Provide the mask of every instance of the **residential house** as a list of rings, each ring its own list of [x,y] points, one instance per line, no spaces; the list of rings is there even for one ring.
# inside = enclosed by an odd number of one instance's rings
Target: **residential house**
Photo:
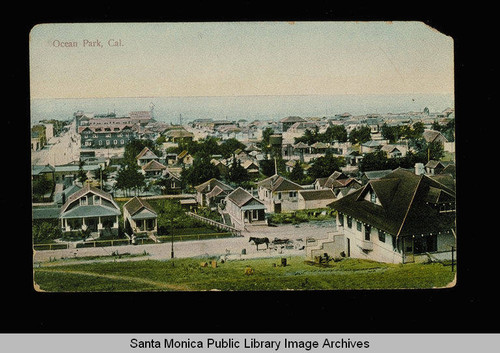
[[[336,171],[326,178],[319,178],[315,181],[313,185],[315,190],[330,189],[334,193],[335,197],[341,197],[345,195],[354,190],[356,190],[362,187],[361,182],[354,178],[348,176],[342,172]]]
[[[298,193],[298,209],[310,209],[325,208],[336,199],[335,195],[331,189],[322,189],[320,190],[300,190]]]
[[[213,178],[199,185],[195,186],[196,194],[196,199],[199,205],[203,207],[204,206],[210,206],[210,201],[207,197],[208,192],[209,193],[217,186],[224,191],[232,191],[235,189],[223,183],[215,178]]]
[[[371,140],[361,144],[361,151],[360,149],[361,154],[371,153],[376,152],[380,150],[382,146],[382,144],[380,141],[376,140]]]
[[[298,210],[298,191],[303,190],[303,187],[277,174],[276,174],[257,183],[258,189],[258,197],[264,204],[266,206],[267,212],[276,213]]]
[[[130,236],[148,235],[156,235],[157,231],[157,213],[151,205],[145,199],[137,197],[136,196],[123,205],[123,216],[125,232]]]
[[[259,166],[257,163],[250,159],[246,159],[241,165],[247,172],[251,179],[259,177],[260,173],[259,170]]]
[[[311,147],[311,152],[315,154],[322,154],[326,153],[329,148],[329,144],[322,142],[315,142],[317,143],[313,143],[310,147]]]
[[[56,180],[55,175],[55,168],[49,164],[45,164],[47,165],[32,165],[32,180],[34,181],[39,180],[43,178],[49,180],[54,181]]]
[[[163,194],[180,194],[182,191],[182,182],[179,174],[174,172],[168,168],[167,168],[164,173],[161,180],[158,184],[159,184]]]
[[[159,161],[159,157],[152,151],[147,147],[144,147],[142,151],[136,156],[137,164],[142,167],[152,161]]]
[[[120,208],[113,199],[112,195],[87,184],[83,188],[69,196],[61,209],[60,217],[62,232],[89,231],[93,237],[98,237],[104,234],[118,235],[118,218],[121,213]]]
[[[443,164],[439,161],[433,160],[429,160],[427,164],[425,166],[426,173],[431,175],[440,174],[443,169],[445,168]]]
[[[164,165],[155,160],[150,160],[148,163],[142,166],[141,171],[147,179],[148,178],[160,178],[167,169],[168,168]]]
[[[406,154],[406,147],[404,146],[388,144],[381,147],[381,151],[385,152],[387,158],[397,158],[404,157]]]
[[[396,263],[416,262],[439,259],[445,259],[451,257],[451,247],[455,245],[455,191],[425,175],[417,175],[410,171],[400,168],[377,180],[371,180],[362,188],[331,203],[330,207],[338,211],[337,221],[344,238],[346,256],[383,262]]]
[[[306,122],[306,120],[300,117],[296,116],[290,116],[280,120],[281,127],[283,132],[285,132],[293,125],[298,122]]]
[[[449,142],[447,138],[440,132],[435,130],[424,130],[423,137],[426,141],[428,143],[438,142],[439,143],[444,146],[445,143]]]
[[[242,229],[247,225],[267,225],[267,221],[265,217],[266,206],[259,200],[254,197],[248,192],[240,187],[239,187],[226,196],[225,201],[226,206],[224,212],[228,214],[230,218],[232,226],[238,229]]]
[[[183,150],[182,152],[177,155],[176,165],[177,164],[183,165],[188,167],[192,165],[193,163],[193,157],[189,154],[187,150]]]
[[[165,135],[168,141],[176,143],[186,143],[192,141],[194,137],[193,133],[188,131],[183,128],[178,128],[180,129],[172,129],[166,132]]]

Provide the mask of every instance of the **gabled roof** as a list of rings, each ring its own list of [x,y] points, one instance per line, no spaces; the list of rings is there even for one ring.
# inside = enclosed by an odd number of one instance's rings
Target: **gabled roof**
[[[366,178],[370,180],[373,179],[378,179],[383,177],[392,172],[391,168],[386,170],[382,170],[368,171],[364,172],[364,176],[366,176]]]
[[[197,186],[194,186],[198,193],[199,192],[203,193],[206,192],[210,192],[215,186],[219,186],[222,190],[231,191],[235,189],[223,183],[215,178],[213,178]]]
[[[146,210],[155,215],[157,215],[157,214],[153,207],[144,199],[140,198],[136,196],[123,205],[123,208],[127,210],[127,211],[132,217],[137,214],[141,212],[142,210]]]
[[[157,157],[148,147],[144,147],[142,151],[136,156],[136,159],[158,159],[158,155]]]
[[[89,193],[92,193],[101,197],[109,201],[118,209],[119,209],[119,207],[113,199],[112,195],[88,184],[85,185],[85,186],[68,197],[66,203],[62,206],[61,211],[61,213],[64,213],[69,205],[76,200],[84,196]]]
[[[55,168],[53,167],[49,164],[45,165],[33,165],[32,168],[32,175],[38,175],[44,173],[50,173],[55,171]]]
[[[296,149],[305,148],[309,148],[310,146],[303,142],[300,142],[296,144],[292,147]]]
[[[443,140],[448,141],[444,135],[440,132],[435,130],[424,130],[423,137],[427,142],[433,142],[438,138]]]
[[[168,168],[164,165],[155,160],[151,160],[151,161],[144,165],[142,168],[145,171],[154,171],[167,169]]]
[[[454,202],[455,196],[454,191],[424,175],[418,176],[409,171],[399,168],[379,180],[372,180],[363,188],[349,194],[340,199],[333,202],[329,206],[360,221],[382,230],[390,234],[398,236],[407,236],[434,233],[441,231],[447,231],[454,226],[455,216],[453,212],[441,214],[428,200],[437,200],[441,193],[446,196],[448,202]],[[369,190],[373,190],[377,196],[381,205],[367,201],[364,197]]]
[[[243,207],[243,206],[251,201],[255,202],[253,203],[258,203],[263,205],[263,203],[255,198],[248,192],[240,187],[238,187],[238,188],[231,192],[226,198],[235,204],[239,207]]]
[[[279,121],[283,123],[288,123],[305,122],[306,120],[300,117],[296,116],[290,116],[285,118],[284,118]]]
[[[279,175],[276,174],[261,181],[257,185],[261,187],[265,188],[273,192],[276,191],[302,190],[303,187]]]
[[[300,196],[304,198],[304,200],[308,201],[319,200],[333,200],[335,199],[335,195],[331,189],[325,189],[321,190],[301,190],[298,192]]]
[[[440,167],[444,168],[444,165],[439,161],[433,160],[429,160],[425,167],[433,169],[440,166]]]

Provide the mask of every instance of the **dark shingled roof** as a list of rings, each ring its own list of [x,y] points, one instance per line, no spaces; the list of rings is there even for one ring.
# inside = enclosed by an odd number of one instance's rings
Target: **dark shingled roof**
[[[151,161],[144,165],[142,168],[144,171],[148,171],[163,170],[168,168],[164,165],[160,163],[155,160],[151,160]]]
[[[132,216],[144,208],[153,213],[156,214],[156,212],[152,206],[144,199],[142,199],[136,196],[128,201],[127,203],[123,205],[123,208],[127,210],[130,215]]]
[[[455,216],[454,212],[441,214],[429,202],[438,201],[455,202],[455,192],[444,185],[424,175],[418,175],[398,167],[395,171],[380,179],[371,181],[364,187],[328,205],[340,212],[366,223],[393,235],[402,236],[417,235],[447,231],[454,226]],[[366,201],[364,197],[371,189],[375,192],[381,205]]]
[[[279,175],[276,174],[272,176],[265,179],[256,184],[260,187],[262,187],[272,191],[272,192],[277,191],[301,190],[304,188],[303,187]]]
[[[326,189],[322,190],[303,190],[299,191],[299,193],[306,201],[321,200],[326,200],[330,199],[333,200],[335,199],[335,195],[331,189]]]
[[[232,187],[225,184],[215,178],[213,178],[199,185],[195,186],[195,189],[199,192],[203,193],[206,192],[210,192],[215,186],[219,186],[222,190],[228,191],[232,191],[233,189]]]
[[[246,203],[254,198],[252,195],[240,187],[237,188],[226,197],[230,200],[239,207],[240,207],[246,204]]]

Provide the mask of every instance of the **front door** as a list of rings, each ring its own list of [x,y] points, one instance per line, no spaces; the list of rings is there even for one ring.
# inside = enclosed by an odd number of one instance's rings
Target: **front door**
[[[345,238],[347,239],[347,257],[350,257],[350,240],[349,238]]]

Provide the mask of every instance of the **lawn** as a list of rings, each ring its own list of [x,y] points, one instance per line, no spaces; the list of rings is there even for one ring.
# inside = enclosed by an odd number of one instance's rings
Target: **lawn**
[[[213,290],[236,291],[271,290],[317,290],[430,288],[447,286],[455,277],[449,266],[436,263],[430,264],[387,264],[355,259],[346,259],[333,263],[327,267],[322,267],[305,262],[303,257],[287,257],[287,266],[282,267],[280,258],[251,259],[218,263],[216,269],[210,266],[211,258],[193,258],[162,261],[148,260],[121,262],[102,262],[35,268],[34,280],[41,290],[52,292],[73,292],[86,291],[90,292],[127,291],[192,291]],[[245,274],[247,268],[252,268],[253,274]],[[200,266],[204,262],[209,263],[207,267]]]

